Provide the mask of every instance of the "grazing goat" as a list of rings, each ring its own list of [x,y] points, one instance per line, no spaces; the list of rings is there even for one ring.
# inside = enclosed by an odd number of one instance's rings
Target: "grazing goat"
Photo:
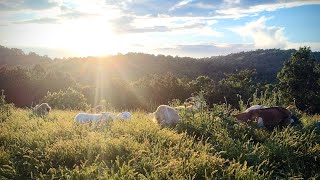
[[[201,106],[205,107],[207,105],[203,102],[200,101],[202,100],[198,97],[190,97],[185,100],[184,106],[180,106],[174,107],[175,109],[180,111],[181,110],[186,110],[188,112],[198,112],[201,108]]]
[[[49,103],[43,103],[39,105],[36,105],[33,109],[33,114],[37,115],[38,116],[44,116],[48,114],[50,112],[51,108],[48,104]]]
[[[174,107],[174,109],[179,111],[182,110],[186,110],[186,112],[197,112],[199,109],[194,105],[190,105],[188,106],[180,106]]]
[[[291,125],[293,120],[294,121],[292,117],[293,117],[291,112],[284,108],[280,107],[269,107],[271,108],[253,109],[248,112],[241,113],[236,115],[234,115],[239,121],[244,122],[253,121],[257,121],[257,123],[258,127],[263,128],[272,129],[277,126],[282,126],[280,127]]]
[[[187,105],[190,105],[187,107],[189,107],[194,110],[198,110],[196,111],[200,110],[201,106],[205,107],[206,106],[205,102],[201,101],[202,100],[198,97],[188,97],[190,98],[186,99]]]
[[[245,112],[249,112],[249,111],[257,109],[261,109],[268,108],[267,106],[255,105],[252,106],[245,110]]]
[[[180,119],[180,118],[177,111],[173,108],[169,106],[165,105],[160,105],[154,113],[154,117],[153,121],[157,123],[162,126],[174,126],[179,123]]]
[[[114,119],[114,115],[112,113],[108,112],[103,112],[105,113],[97,114],[82,113],[78,113],[75,118],[75,120],[74,118],[75,123],[98,123],[109,120],[113,120]]]
[[[124,120],[127,119],[131,119],[131,115],[132,116],[130,112],[121,112],[123,113],[119,113],[116,117],[118,119]]]

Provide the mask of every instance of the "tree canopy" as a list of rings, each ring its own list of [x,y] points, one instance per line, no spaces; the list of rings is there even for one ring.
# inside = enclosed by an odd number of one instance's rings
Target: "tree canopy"
[[[320,112],[320,83],[319,85],[320,77],[320,71],[319,65],[316,61],[314,57],[312,56],[310,48],[306,47],[302,47],[296,52],[292,54],[290,60],[286,61],[282,69],[277,76],[279,80],[279,88],[282,93],[284,98],[289,102],[295,102],[295,105],[301,110],[313,113]]]

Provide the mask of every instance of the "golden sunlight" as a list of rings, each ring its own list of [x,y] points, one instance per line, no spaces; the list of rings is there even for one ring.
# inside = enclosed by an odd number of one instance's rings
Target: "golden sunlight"
[[[102,19],[96,18],[85,18],[87,19],[75,20],[69,21],[61,24],[58,32],[55,36],[49,37],[52,41],[50,42],[56,42],[56,38],[60,40],[59,47],[74,52],[78,56],[99,56],[111,54],[116,53],[118,50],[119,44],[117,43],[116,36],[112,31],[111,26],[106,22],[102,21]]]

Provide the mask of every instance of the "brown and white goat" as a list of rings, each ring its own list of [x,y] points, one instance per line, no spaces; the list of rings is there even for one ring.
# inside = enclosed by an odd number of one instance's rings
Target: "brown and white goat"
[[[255,109],[251,110],[248,112],[241,113],[236,115],[234,115],[238,120],[242,122],[255,121],[257,122],[258,127],[263,128],[272,129],[277,126],[283,127],[286,126],[290,125],[292,122],[292,113],[288,110],[284,108],[280,107],[271,107],[269,108]]]

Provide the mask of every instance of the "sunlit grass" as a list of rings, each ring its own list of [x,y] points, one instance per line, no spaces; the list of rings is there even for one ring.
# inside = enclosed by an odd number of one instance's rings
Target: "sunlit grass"
[[[209,112],[205,111],[191,116],[184,116],[181,123],[175,129],[161,128],[156,124],[143,112],[135,111],[131,120],[115,120],[100,126],[86,124],[82,125],[74,124],[73,119],[77,112],[73,111],[63,111],[53,110],[47,118],[34,117],[29,110],[16,109],[6,121],[0,124],[0,177],[12,179],[28,178],[79,179],[191,179],[229,178],[234,179],[267,179],[296,177],[297,178],[319,178],[320,138],[319,131],[315,129],[315,123],[318,116],[311,117],[304,115],[302,119],[303,127],[299,128],[291,128],[277,129],[273,131],[267,131],[241,124],[227,114],[228,110],[226,106],[217,106]]]

